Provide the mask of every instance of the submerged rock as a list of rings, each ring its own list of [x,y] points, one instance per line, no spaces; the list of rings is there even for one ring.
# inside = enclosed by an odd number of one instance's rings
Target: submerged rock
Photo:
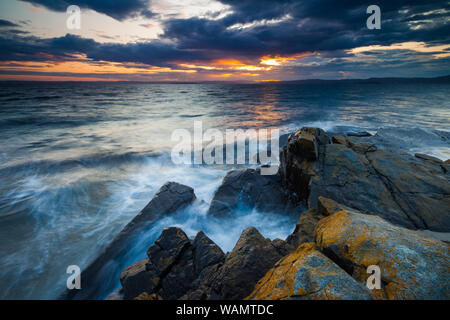
[[[279,212],[285,212],[289,207],[289,203],[281,184],[281,180],[279,175],[261,175],[259,169],[241,169],[229,171],[224,178],[222,183],[215,193],[208,211],[208,214],[215,217],[229,217],[233,215],[235,211],[240,205],[249,208],[255,208],[261,211],[266,212],[272,211]]]
[[[166,182],[159,190],[143,210],[129,223],[125,227],[88,267],[82,271],[81,278],[81,290],[75,290],[67,291],[61,298],[70,299],[92,299],[99,298],[103,290],[105,284],[111,284],[111,272],[120,272],[120,270],[111,270],[111,268],[120,268],[119,261],[127,252],[138,238],[141,233],[149,228],[153,222],[187,206],[196,199],[193,188],[173,182]],[[132,274],[139,274],[135,269]]]
[[[366,300],[371,298],[366,289],[332,261],[321,253],[317,248],[314,243],[304,243],[293,252],[276,263],[257,284],[254,291],[246,299],[257,300],[303,299],[314,300],[362,299]]]
[[[302,128],[292,135],[280,155],[280,172],[284,185],[296,196],[296,200],[303,201],[311,208],[318,208],[317,198],[321,196],[335,200],[346,206],[378,215],[393,223],[413,229],[427,229],[435,231],[450,231],[450,177],[438,166],[428,164],[400,151],[378,150],[369,140],[360,141],[354,137],[348,138],[334,137],[332,145],[328,143],[320,129]],[[311,148],[307,148],[294,137],[304,135],[305,130],[309,134],[313,131],[318,151],[316,160],[311,157]]]
[[[363,285],[365,284],[368,276],[367,268],[372,265],[379,266],[381,273],[381,282],[382,288],[370,290],[372,297],[382,299],[450,299],[450,260],[448,244],[425,236],[421,233],[393,225],[378,216],[366,215],[351,209],[346,209],[335,213],[321,220],[316,227],[316,241],[321,250],[325,253]]]

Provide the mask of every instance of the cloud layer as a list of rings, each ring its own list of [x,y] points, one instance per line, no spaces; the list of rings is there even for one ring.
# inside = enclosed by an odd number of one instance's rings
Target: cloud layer
[[[245,71],[261,72],[268,71],[282,79],[343,75],[367,76],[380,74],[380,63],[387,72],[409,75],[411,70],[428,75],[450,73],[449,64],[450,49],[444,45],[450,44],[450,6],[448,1],[378,1],[382,15],[382,30],[367,30],[366,25],[366,6],[359,1],[342,1],[320,0],[313,1],[231,0],[220,0],[230,8],[221,18],[201,17],[179,18],[166,18],[160,22],[164,33],[158,39],[144,42],[122,43],[99,43],[93,40],[70,34],[62,37],[42,39],[32,35],[4,34],[0,39],[0,61],[68,61],[82,58],[92,62],[133,63],[162,68],[191,69],[203,74],[241,74]],[[77,1],[80,6],[94,10],[120,20],[138,16],[153,16],[150,2],[146,0],[122,1],[84,1]],[[56,11],[65,11],[69,3],[65,1],[25,0]],[[6,20],[0,20],[0,27],[10,28],[18,26]],[[225,60],[238,61],[234,63],[219,63]],[[369,48],[364,51],[353,50],[362,47]],[[396,44],[410,43],[409,47]],[[277,59],[272,64],[267,61]],[[246,72],[248,76],[257,75]],[[420,51],[420,47],[429,49]]]

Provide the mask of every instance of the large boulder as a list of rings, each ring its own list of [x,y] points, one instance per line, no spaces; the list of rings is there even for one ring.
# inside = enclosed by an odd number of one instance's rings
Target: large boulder
[[[290,137],[287,144],[280,153],[280,174],[284,184],[290,191],[294,200],[303,201],[310,208],[318,208],[317,198],[321,196],[335,200],[346,206],[378,215],[393,223],[412,229],[427,229],[435,231],[450,231],[450,176],[438,165],[428,163],[398,150],[380,150],[370,142],[371,137],[365,138],[349,137],[333,137],[333,144],[329,144],[321,129],[302,128]],[[305,135],[304,131],[309,135],[313,134],[318,157],[311,157],[312,148],[308,147],[297,138]]]
[[[149,258],[138,262],[124,270],[121,274],[120,279],[122,286],[122,291],[125,299],[133,299],[145,293],[152,295],[156,294],[164,299],[178,299],[191,290],[195,289],[203,278],[205,274],[211,267],[222,264],[225,256],[221,249],[210,240],[204,233],[200,231],[192,242],[181,229],[173,227],[165,228],[160,236],[150,247],[147,252]]]
[[[290,198],[295,201],[303,201],[307,203],[307,200],[310,192],[309,185],[311,178],[314,174],[314,168],[316,164],[316,160],[323,154],[324,145],[329,144],[329,138],[322,129],[304,127],[289,136],[287,144],[282,149],[280,153],[280,163],[279,172],[284,186],[288,188],[291,194]],[[313,136],[313,143],[308,146],[304,141],[302,142],[303,137],[310,137]]]
[[[260,169],[240,169],[229,171],[225,176],[221,185],[215,193],[208,210],[208,214],[214,217],[229,217],[233,215],[236,209],[240,207],[245,208],[255,208],[264,212],[283,212],[288,211],[289,205],[286,195],[282,187],[281,180],[279,175],[261,175]]]
[[[293,252],[276,263],[257,284],[254,290],[247,298],[253,300],[278,300],[283,299],[332,300],[349,299],[347,300],[362,299],[366,300],[371,298],[366,289],[332,261],[319,251],[314,243],[304,243]]]
[[[238,241],[232,251],[227,255],[223,265],[211,271],[200,284],[198,288],[185,297],[189,299],[242,299],[249,295],[257,282],[281,257],[292,249],[289,245],[279,239],[275,241],[263,237],[255,228],[251,227],[243,231]]]
[[[174,213],[192,203],[196,198],[194,190],[190,187],[173,182],[166,182],[158,191],[153,198],[141,212],[129,223],[124,228],[87,268],[82,271],[81,278],[81,290],[69,290],[64,293],[62,298],[67,299],[91,299],[102,298],[101,294],[109,289],[115,284],[110,280],[114,275],[119,273],[123,267],[121,264],[121,259],[138,239],[139,235],[150,228],[152,223],[163,217]]]
[[[428,237],[422,233],[393,225],[378,216],[368,215],[352,209],[347,208],[322,219],[317,225],[315,232],[316,242],[322,251],[363,285],[365,284],[369,275],[367,271],[368,267],[374,265],[379,267],[381,272],[381,289],[370,290],[371,297],[381,299],[450,299],[450,260],[448,244]]]

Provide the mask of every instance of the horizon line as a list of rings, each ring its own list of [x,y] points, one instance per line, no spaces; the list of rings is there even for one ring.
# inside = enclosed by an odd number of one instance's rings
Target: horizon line
[[[219,81],[215,80],[209,81],[208,80],[202,81],[150,81],[128,80],[62,80],[18,80],[14,79],[4,80],[0,80],[0,83],[23,83],[27,82],[34,83],[127,83],[170,84],[276,84],[294,82],[330,82],[353,81],[389,80],[426,80],[441,79],[450,80],[450,74],[442,76],[420,77],[380,77],[358,78],[336,79],[330,79],[314,78],[290,80],[265,80],[243,81],[236,81],[228,80]]]

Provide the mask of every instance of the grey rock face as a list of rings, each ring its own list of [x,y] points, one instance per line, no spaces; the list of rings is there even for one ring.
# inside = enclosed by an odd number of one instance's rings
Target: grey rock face
[[[261,175],[259,169],[242,169],[229,171],[225,177],[221,185],[215,193],[209,209],[208,214],[214,217],[229,217],[233,215],[235,210],[241,205],[250,208],[256,208],[261,211],[266,212],[270,211],[285,212],[289,207],[289,203],[281,184],[281,180],[279,175],[269,175],[265,176]]]
[[[303,152],[302,145],[297,143],[296,139],[291,139],[281,153],[280,173],[284,183],[299,201],[303,201],[311,208],[318,208],[317,198],[321,196],[335,200],[346,206],[378,215],[393,223],[413,229],[427,229],[435,231],[450,231],[450,176],[443,171],[440,166],[422,161],[400,151],[379,150],[369,141],[358,142],[357,138],[334,137],[333,144],[318,144],[318,158],[311,161],[310,150]],[[320,141],[321,134],[316,137],[316,141]]]

